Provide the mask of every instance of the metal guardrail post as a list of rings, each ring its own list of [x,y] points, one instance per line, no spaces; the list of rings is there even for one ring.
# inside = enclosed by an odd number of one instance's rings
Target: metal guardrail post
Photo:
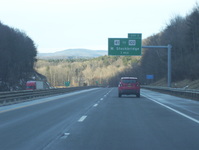
[[[168,87],[171,87],[171,50],[172,46],[170,45],[168,45]]]

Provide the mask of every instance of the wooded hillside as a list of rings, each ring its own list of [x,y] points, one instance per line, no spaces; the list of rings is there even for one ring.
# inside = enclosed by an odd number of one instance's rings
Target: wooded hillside
[[[20,85],[23,85],[30,73],[34,71],[33,67],[35,61],[35,57],[37,53],[35,45],[31,38],[29,38],[26,34],[22,32],[17,29],[12,28],[5,25],[0,22],[0,91],[5,90],[9,90]]]
[[[159,49],[142,49],[142,57],[126,56],[104,56],[93,59],[59,60],[40,60],[35,64],[35,57],[37,53],[34,42],[24,33],[16,29],[12,28],[0,23],[0,90],[8,90],[12,87],[24,84],[28,77],[34,70],[33,66],[35,65],[35,69],[40,73],[46,76],[49,82],[54,86],[64,86],[64,83],[70,81],[72,86],[97,85],[104,85],[117,86],[120,76],[137,76],[142,84],[147,83],[146,79],[146,75],[154,75],[154,82],[163,79],[167,79],[167,50]],[[174,82],[186,79],[193,80],[199,79],[199,60],[198,62],[199,54],[199,7],[197,3],[190,13],[186,17],[176,16],[171,19],[162,31],[143,40],[143,45],[147,46],[151,45],[158,46],[162,45],[166,46],[171,43],[172,47],[172,81]]]
[[[72,87],[73,86],[77,86],[94,85],[109,85],[110,81],[109,80],[120,72],[124,72],[124,70],[129,69],[131,68],[132,64],[132,63],[136,63],[139,61],[140,57],[131,57],[107,56],[103,56],[97,58],[84,60],[86,59],[64,60],[38,60],[35,67],[36,70],[47,77],[52,86],[64,86],[64,83],[70,81]]]
[[[191,81],[199,79],[199,20],[199,6],[196,4],[192,11],[185,17],[177,16],[173,17],[163,30],[159,33],[151,36],[144,40],[142,45],[147,46],[166,46],[171,43],[172,49],[171,55],[172,55],[171,61],[172,65],[172,78],[173,86],[175,82],[185,80],[189,80]],[[138,76],[142,84],[148,83],[147,78],[146,80],[146,75],[154,75],[154,80],[151,82],[156,82],[163,79],[167,79],[167,59],[168,55],[167,49],[154,49],[143,49],[142,52],[143,53],[140,62],[136,64],[134,64],[133,69],[125,71],[130,75]],[[117,76],[112,78],[113,83],[117,81],[116,79],[124,75],[123,73],[119,73]]]
[[[46,75],[52,85],[63,85],[65,81],[72,81],[72,85],[81,85],[84,83],[91,85],[96,84],[96,80],[101,84],[108,84],[113,86],[117,86],[120,76],[135,76],[139,77],[141,83],[147,84],[146,75],[154,75],[154,79],[153,82],[163,79],[167,79],[167,49],[143,49],[141,60],[136,57],[112,57],[108,56],[100,57],[96,59],[87,60],[78,62],[62,61],[58,62],[52,61],[42,61],[40,60],[36,67],[39,72]],[[175,82],[186,79],[195,80],[199,78],[199,12],[199,6],[196,4],[192,11],[186,17],[176,16],[172,18],[163,30],[159,33],[151,36],[144,40],[142,45],[149,46],[166,46],[171,43],[172,47],[172,81]]]
[[[84,84],[92,85],[96,85],[96,83],[107,85],[116,86],[121,76],[136,76],[140,78],[140,82],[144,84],[148,82],[146,79],[146,75],[154,75],[153,83],[161,79],[167,79],[167,49],[143,49],[142,52],[143,53],[141,59],[137,57],[132,56],[132,57],[127,56],[115,57],[107,56],[96,58],[96,59],[72,61],[72,62],[66,60],[58,61],[49,61],[39,60],[36,66],[36,69],[47,77],[51,84],[55,86],[58,85],[64,85],[64,81],[71,81],[73,86],[80,86]],[[163,30],[159,33],[151,36],[144,40],[142,45],[149,46],[166,46],[170,43],[172,46],[172,81],[175,82],[180,81],[185,79],[194,80],[199,79],[199,60],[198,62],[199,54],[199,6],[196,4],[192,11],[186,17],[176,16],[172,18]]]
[[[172,80],[177,81],[187,79],[194,80],[199,78],[199,59],[198,61],[199,55],[199,7],[197,4],[190,13],[186,17],[176,16],[170,20],[163,31],[155,35],[151,36],[144,40],[143,45],[165,45],[172,44]],[[142,58],[139,67],[142,71],[141,75],[152,74],[155,76],[156,81],[163,78],[166,78],[167,74],[167,50],[159,49],[144,49]]]

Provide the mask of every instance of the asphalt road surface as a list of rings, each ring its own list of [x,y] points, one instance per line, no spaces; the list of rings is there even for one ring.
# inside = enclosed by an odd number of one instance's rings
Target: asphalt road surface
[[[117,88],[95,88],[47,98],[44,98],[29,102],[7,106],[0,107],[0,150],[199,150],[199,102],[187,99],[176,97],[147,90],[141,88],[141,97],[139,98],[133,95],[118,97]]]

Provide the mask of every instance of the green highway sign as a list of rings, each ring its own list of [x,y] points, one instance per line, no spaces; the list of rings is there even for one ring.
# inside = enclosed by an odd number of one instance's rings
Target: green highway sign
[[[137,40],[142,39],[142,34],[138,34],[130,33],[128,34],[128,38],[137,39]]]
[[[142,35],[140,34],[128,34],[128,38],[109,38],[108,41],[108,55],[121,55],[125,56],[128,55],[126,56],[132,55],[137,56],[141,55],[142,41]]]
[[[68,81],[64,83],[66,87],[67,86],[70,86],[70,81]]]

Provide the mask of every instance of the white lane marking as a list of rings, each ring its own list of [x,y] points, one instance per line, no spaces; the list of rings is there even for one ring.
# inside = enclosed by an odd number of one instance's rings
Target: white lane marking
[[[77,121],[79,122],[83,122],[87,117],[88,116],[83,116]]]
[[[66,136],[70,135],[70,133],[64,133],[64,136]]]
[[[97,107],[98,105],[99,104],[94,104],[93,107]]]
[[[61,139],[65,139],[71,134],[69,133],[64,133],[61,137]]]
[[[113,89],[112,88],[109,92],[104,95],[104,97],[107,97],[109,94]]]
[[[104,98],[99,99],[102,101],[103,99]]]
[[[145,96],[143,97],[145,97],[160,105],[178,114],[190,120],[194,121],[194,122],[199,124],[199,120],[198,120],[183,113],[170,107],[155,100],[149,97]]]

